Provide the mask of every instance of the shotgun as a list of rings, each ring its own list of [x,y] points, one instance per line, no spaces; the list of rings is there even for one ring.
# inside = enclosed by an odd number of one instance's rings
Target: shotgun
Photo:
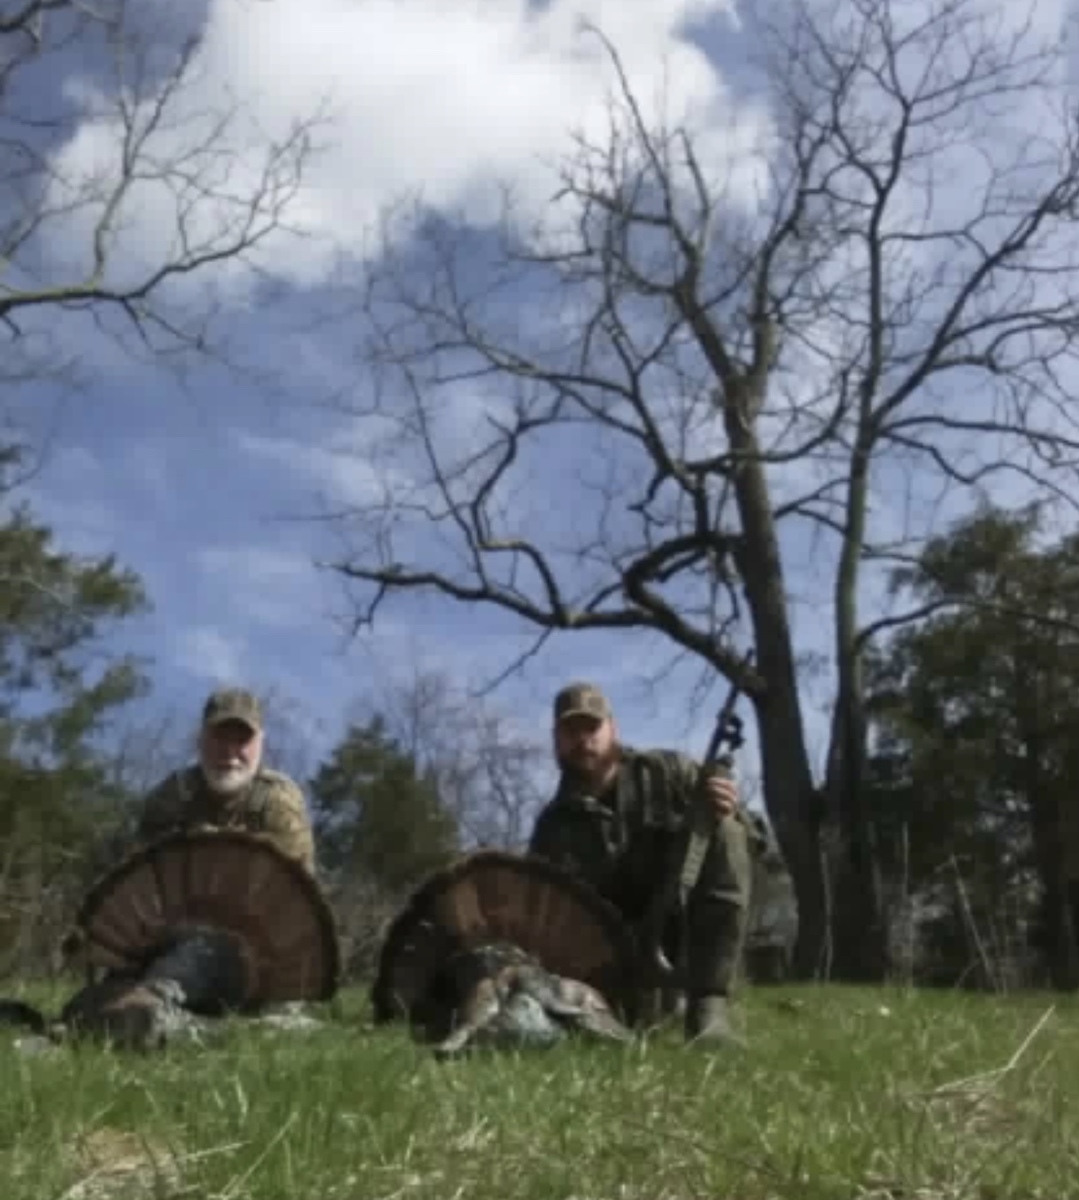
[[[742,720],[735,710],[742,689],[740,683],[732,681],[727,697],[718,715],[701,768],[687,818],[684,849],[663,877],[640,928],[644,970],[647,977],[660,984],[673,982],[675,970],[663,950],[663,939],[668,920],[679,908],[684,912],[690,894],[697,884],[706,854],[716,830],[717,814],[706,790],[707,781],[714,776],[731,777],[735,752],[744,742]],[[748,666],[753,654],[749,651],[742,665]]]

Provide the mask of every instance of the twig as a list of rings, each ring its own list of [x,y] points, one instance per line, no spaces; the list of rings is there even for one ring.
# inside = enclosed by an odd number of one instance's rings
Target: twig
[[[1046,1010],[1028,1033],[1006,1064],[996,1068],[940,1085],[925,1094],[928,1098],[938,1098],[971,1090],[980,1086],[990,1086],[998,1081],[1014,1070],[1034,1039],[1054,1012],[1056,1007],[1054,1003]]]
[[[236,1195],[241,1187],[261,1165],[295,1122],[298,1113],[294,1110],[267,1145],[250,1166],[240,1175],[230,1183],[220,1195],[219,1200],[227,1200]]]
[[[979,932],[960,871],[956,857],[953,853],[949,859],[955,878],[956,888],[965,924],[968,929],[987,981],[1000,987],[1000,979],[995,979],[992,966]]]

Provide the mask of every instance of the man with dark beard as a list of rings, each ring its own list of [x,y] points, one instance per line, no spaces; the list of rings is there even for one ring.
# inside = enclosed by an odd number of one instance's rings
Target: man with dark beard
[[[265,835],[285,854],[301,863],[312,875],[315,871],[312,828],[300,788],[284,774],[263,767],[264,727],[260,703],[252,693],[239,689],[222,689],[211,694],[204,706],[198,744],[198,763],[170,774],[146,796],[137,828],[137,839],[145,843],[176,830],[198,827],[244,829]]]
[[[620,744],[611,707],[601,690],[590,683],[574,683],[560,690],[554,701],[554,748],[562,776],[555,796],[538,815],[528,851],[577,872],[621,911],[629,922],[639,927],[679,848],[701,769],[690,757],[671,750],[642,751]],[[707,779],[705,791],[716,807],[717,827],[681,923],[686,994],[685,1035],[688,1041],[718,1044],[739,1042],[730,1025],[728,1004],[745,937],[751,884],[750,836],[738,807],[737,788],[731,780],[717,776]]]

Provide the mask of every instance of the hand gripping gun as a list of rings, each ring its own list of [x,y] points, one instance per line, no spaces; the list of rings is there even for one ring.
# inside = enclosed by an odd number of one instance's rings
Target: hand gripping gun
[[[706,855],[716,830],[718,819],[714,805],[706,790],[708,780],[716,776],[730,778],[733,772],[734,753],[744,742],[742,718],[734,711],[742,690],[739,683],[733,682],[718,716],[699,774],[695,794],[692,798],[684,835],[684,851],[679,838],[679,851],[661,882],[640,927],[643,971],[647,982],[658,986],[669,985],[674,982],[675,969],[664,952],[663,941],[669,918],[679,909],[684,912],[690,895],[697,884]],[[745,665],[751,660],[751,653],[746,656]]]

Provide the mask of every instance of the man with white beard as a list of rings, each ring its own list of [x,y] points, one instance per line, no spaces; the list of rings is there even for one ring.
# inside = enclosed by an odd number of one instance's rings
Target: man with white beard
[[[253,693],[240,689],[221,689],[211,694],[204,705],[198,744],[198,763],[171,773],[146,796],[137,828],[138,841],[148,842],[173,831],[195,827],[245,829],[268,837],[283,853],[301,863],[314,876],[315,871],[312,827],[300,789],[288,776],[263,766],[264,727],[261,706]]]
[[[135,832],[135,841],[145,845],[171,834],[199,828],[241,830],[261,835],[315,878],[313,829],[300,788],[284,774],[263,767],[264,727],[261,705],[253,694],[239,688],[212,692],[203,706],[196,764],[171,773],[145,796]],[[150,958],[136,967],[109,968],[97,979],[99,968],[88,968],[88,983],[65,1007],[62,1024],[92,1030],[122,1044],[142,1048],[164,1043],[196,1018],[247,1009],[250,951],[239,931],[202,920],[170,931]],[[74,959],[79,954],[83,936],[76,931],[66,939],[65,952]],[[279,914],[263,911],[262,920],[271,925]]]

